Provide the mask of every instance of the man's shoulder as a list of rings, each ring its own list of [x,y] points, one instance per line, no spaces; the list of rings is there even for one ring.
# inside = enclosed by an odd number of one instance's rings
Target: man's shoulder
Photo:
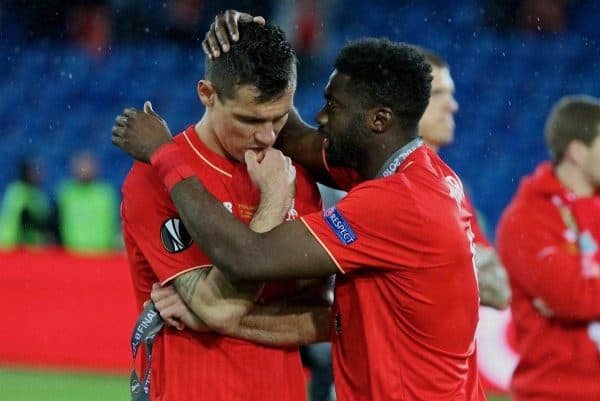
[[[163,184],[151,165],[142,162],[136,161],[132,166],[123,183],[121,190],[124,201],[133,201],[136,203],[142,202],[147,203],[160,198],[169,199],[169,196]]]
[[[154,186],[160,184],[158,177],[153,168],[149,163],[134,161],[134,162],[125,179],[123,185],[123,190],[133,188],[142,185],[150,185]],[[189,146],[188,146],[184,135],[187,130],[185,130],[173,137],[173,141],[184,151],[188,150]]]

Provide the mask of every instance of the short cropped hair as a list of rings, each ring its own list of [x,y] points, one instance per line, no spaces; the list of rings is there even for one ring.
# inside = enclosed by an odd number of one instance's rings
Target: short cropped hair
[[[205,78],[213,84],[218,97],[222,100],[235,98],[239,87],[245,85],[250,85],[258,88],[259,94],[255,100],[260,103],[276,100],[285,94],[286,89],[296,85],[296,66],[297,60],[294,52],[284,33],[280,28],[270,24],[263,25],[253,22],[238,22],[239,41],[232,44],[228,53],[223,53],[217,58],[210,59],[207,57],[205,63]]]
[[[425,58],[426,62],[430,64],[432,67],[441,68],[445,68],[449,69],[449,65],[447,61],[439,54],[429,49],[419,46],[415,46],[416,49],[421,52],[421,53]]]
[[[546,142],[551,155],[555,163],[560,163],[563,159],[569,143],[575,140],[580,140],[589,147],[600,133],[600,99],[585,95],[574,95],[561,98],[553,107],[546,121],[545,134]]]
[[[335,63],[336,70],[350,77],[348,87],[361,101],[361,105],[366,108],[381,106],[389,107],[400,119],[400,128],[407,130],[415,130],[422,115],[428,104],[431,90],[431,68],[422,55],[413,46],[403,43],[392,42],[385,38],[363,38],[347,44],[340,52]]]

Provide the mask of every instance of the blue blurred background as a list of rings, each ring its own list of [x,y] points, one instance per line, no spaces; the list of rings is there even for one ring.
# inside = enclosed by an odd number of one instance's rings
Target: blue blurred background
[[[442,150],[442,155],[464,180],[477,207],[487,219],[490,236],[501,212],[514,192],[521,176],[547,156],[543,140],[544,120],[552,104],[562,95],[573,93],[600,95],[600,26],[600,7],[597,1],[479,1],[475,0],[435,1],[334,0],[322,1],[124,1],[48,1],[36,5],[26,1],[1,1],[0,7],[0,194],[18,174],[17,163],[24,156],[39,156],[45,173],[44,188],[50,195],[69,173],[68,161],[74,152],[92,148],[102,165],[101,176],[118,189],[132,161],[110,144],[110,132],[115,117],[125,106],[141,107],[144,100],[151,99],[156,111],[166,118],[174,134],[199,118],[203,111],[196,95],[196,83],[203,75],[203,55],[200,43],[216,12],[232,7],[279,22],[297,47],[301,59],[296,106],[308,122],[322,105],[322,92],[338,49],[348,40],[367,35],[414,43],[433,49],[448,59],[455,82],[460,109],[456,116],[456,143]]]

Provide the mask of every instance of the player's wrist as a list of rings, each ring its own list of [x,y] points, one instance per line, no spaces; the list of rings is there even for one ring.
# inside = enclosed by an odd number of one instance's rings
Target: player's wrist
[[[171,141],[163,145],[162,145],[154,152],[150,158],[150,162],[168,191],[170,193],[174,186],[181,181],[194,176],[193,170],[187,163],[178,145]]]

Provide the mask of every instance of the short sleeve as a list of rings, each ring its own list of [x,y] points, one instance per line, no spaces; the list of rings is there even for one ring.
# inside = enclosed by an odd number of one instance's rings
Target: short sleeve
[[[163,185],[153,172],[149,166],[136,163],[126,180],[123,189],[123,199],[121,211],[124,229],[146,259],[162,284],[185,272],[201,266],[210,266],[211,262],[193,242],[178,214]]]
[[[393,269],[399,266],[415,266],[419,264],[422,244],[422,223],[419,218],[418,209],[408,191],[394,190],[390,191],[388,180],[382,179],[359,185],[353,190],[334,207],[323,212],[310,214],[302,219],[304,223],[332,258],[342,272],[347,272],[366,266],[374,268]]]

